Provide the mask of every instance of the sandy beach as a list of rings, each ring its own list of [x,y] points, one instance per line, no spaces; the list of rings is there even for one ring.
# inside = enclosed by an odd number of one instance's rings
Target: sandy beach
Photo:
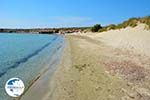
[[[150,100],[150,0],[1,0],[0,5],[0,13],[1,11],[0,20],[0,100]]]
[[[52,82],[53,92],[47,96],[45,100],[103,100],[150,100],[150,78],[149,80],[150,73],[150,61],[149,63],[150,58],[148,50],[150,46],[148,45],[149,41],[150,31],[144,30],[142,24],[133,29],[129,28],[105,32],[101,33],[96,33],[68,35],[66,36],[66,40],[68,44],[64,54],[64,58],[61,63],[53,78]]]
[[[94,33],[78,34],[76,33],[65,36],[65,43],[66,41],[64,52],[60,62],[57,66],[58,66],[55,72],[51,76],[47,73],[39,80],[34,84],[25,97],[23,96],[22,100],[32,99],[41,100],[149,100],[150,98],[150,55],[149,51],[150,47],[148,43],[150,42],[149,35],[150,37],[150,31],[144,29],[144,25],[141,24],[134,28],[127,28],[119,30],[113,30],[106,32],[98,33]],[[35,92],[40,88],[40,92]],[[45,89],[39,87],[43,87],[44,84]],[[34,96],[38,94],[38,96]]]

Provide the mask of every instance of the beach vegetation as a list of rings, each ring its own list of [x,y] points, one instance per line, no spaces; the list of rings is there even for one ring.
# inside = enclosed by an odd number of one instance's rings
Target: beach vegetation
[[[98,32],[102,32],[107,31],[107,28],[105,27],[102,28],[98,30]]]
[[[130,27],[134,28],[135,27],[140,23],[146,24],[148,27],[149,30],[150,28],[150,16],[145,16],[147,17],[139,18],[131,18],[119,24],[116,24],[118,25],[113,24],[103,27],[98,30],[98,32],[102,32],[112,30],[120,29],[128,27]]]
[[[109,25],[107,26],[107,30],[111,30],[116,29],[116,25],[114,24]]]
[[[142,17],[144,18],[140,19],[140,23],[146,23],[144,24],[148,25],[149,30],[150,28],[150,16],[145,16],[147,17]]]
[[[93,32],[98,32],[101,28],[102,30],[102,26],[99,24],[97,24],[95,25],[91,28],[92,33]]]

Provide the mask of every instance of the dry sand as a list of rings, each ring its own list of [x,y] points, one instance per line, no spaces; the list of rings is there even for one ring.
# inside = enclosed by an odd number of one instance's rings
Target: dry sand
[[[150,56],[150,44],[149,46],[150,40],[150,30],[145,30],[145,24],[139,24],[138,26],[134,28],[128,27],[124,29],[117,30],[113,30],[106,32],[104,32],[96,34],[90,33],[92,34],[86,34],[86,36],[88,36],[94,39],[94,40],[98,40],[114,47],[114,48],[118,48],[132,50],[135,52],[142,54],[144,54],[148,56]]]
[[[149,80],[150,72],[150,51],[150,45],[148,44],[150,41],[150,31],[144,30],[142,24],[137,27],[133,29],[129,28],[118,30],[111,31],[100,33],[94,33],[75,35],[67,35],[66,37],[68,45],[66,48],[63,59],[51,82],[51,86],[53,87],[53,92],[46,96],[45,100],[150,100],[150,78]]]

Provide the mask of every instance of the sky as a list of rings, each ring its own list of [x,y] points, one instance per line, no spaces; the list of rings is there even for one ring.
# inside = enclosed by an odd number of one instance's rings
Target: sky
[[[117,24],[132,17],[138,17],[149,16],[150,14],[150,0],[0,0],[0,28],[43,28],[64,27],[78,27],[91,26],[98,23],[104,26],[110,24]]]

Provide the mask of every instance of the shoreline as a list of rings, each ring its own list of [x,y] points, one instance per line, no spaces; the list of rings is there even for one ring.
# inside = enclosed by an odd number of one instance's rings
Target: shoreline
[[[149,69],[147,69],[149,63],[147,62],[148,56],[146,59],[144,56],[140,56],[135,52],[124,49],[116,48],[112,47],[114,46],[109,45],[104,42],[100,41],[96,38],[92,38],[89,36],[79,35],[75,34],[77,35],[66,35],[66,39],[67,39],[69,43],[68,51],[58,70],[56,72],[53,78],[53,85],[55,91],[44,100],[50,100],[48,99],[55,100],[95,100],[99,99],[108,100],[125,100],[125,99],[129,100],[131,99],[136,100],[140,98],[150,98],[150,93],[149,86],[150,82],[149,75]],[[138,64],[143,62],[146,62],[142,66]],[[69,61],[66,59],[69,59],[70,65],[65,63]],[[135,62],[138,60],[140,62]]]
[[[142,53],[135,50],[128,49],[130,43],[134,46],[136,43],[135,47],[144,43],[146,47],[145,37],[146,37],[148,32],[142,31],[143,38],[139,31],[137,35],[134,33],[138,32],[127,28],[120,31],[111,31],[103,33],[83,34],[71,34],[65,36],[66,43],[62,57],[55,72],[49,81],[49,88],[50,90],[46,92],[43,96],[42,100],[95,100],[99,99],[108,100],[137,100],[140,98],[144,99],[145,98],[150,99],[150,80],[149,76],[150,76],[149,62],[150,56],[144,56],[144,50]],[[121,47],[120,45],[116,45],[112,44],[110,46],[111,41],[109,41],[110,37],[112,40],[118,39],[122,39],[120,43],[120,40],[113,41],[115,43],[119,42],[121,45],[126,47],[126,49]],[[130,37],[127,42],[124,40],[124,36],[126,33]],[[137,43],[134,41],[139,39],[141,39],[141,44]],[[130,36],[135,36],[134,40]],[[146,50],[149,48],[141,48]],[[117,35],[119,35],[118,37],[114,37]],[[49,77],[47,74],[45,77]],[[116,35],[112,37],[111,35]],[[119,33],[123,32],[124,34]]]
[[[103,67],[97,67],[101,64],[97,63],[96,63],[98,59],[97,58],[95,53],[93,53],[89,49],[88,51],[79,46],[80,45],[85,45],[85,47],[86,49],[93,45],[95,48],[99,49],[99,48],[95,42],[95,41],[88,38],[80,36],[75,36],[66,36],[67,40],[68,39],[70,46],[70,57],[71,58],[67,57],[72,60],[71,63],[72,61],[71,65],[67,66],[65,66],[66,64],[67,63],[63,62],[61,68],[57,71],[54,82],[55,81],[57,85],[54,92],[50,98],[49,96],[49,99],[54,100],[80,100],[78,99],[85,100],[89,100],[99,98],[98,96],[99,92],[99,89],[103,87],[99,86],[97,82],[95,83],[94,81],[100,81],[98,80],[97,79],[97,75],[100,77],[104,77],[101,79],[103,80],[104,83],[100,85],[109,84],[107,81],[108,80],[110,81],[114,84],[110,87],[115,91],[118,91],[117,88],[120,91],[121,88],[115,87],[120,84],[120,86],[125,87],[127,88],[125,84],[128,82],[124,81],[125,83],[121,82],[123,81],[119,79],[115,76],[113,76],[113,77],[109,75],[104,71]],[[99,93],[102,94],[101,97],[101,98],[106,99],[108,94],[108,92],[105,93]],[[122,93],[118,93],[118,92],[115,94],[119,96],[117,97],[121,97],[118,95],[122,95]],[[106,86],[108,85],[104,86],[105,90],[107,91],[108,87]],[[114,97],[110,95],[109,99]],[[81,50],[85,51],[83,52],[79,51]],[[98,70],[101,70],[99,74]],[[87,79],[89,78],[93,79],[91,80]],[[89,44],[84,44],[84,43],[88,43]],[[89,55],[86,53],[89,52]],[[78,41],[77,43],[74,41]],[[105,79],[103,79],[103,78],[107,78]],[[94,45],[93,42],[94,41]],[[89,57],[90,55],[90,59]],[[92,85],[91,83],[92,81]]]
[[[46,96],[45,96],[43,100],[47,100],[51,99],[52,100],[57,98],[53,95],[57,95],[58,97],[57,93],[58,93],[57,89],[61,86],[61,82],[60,82],[59,78],[61,75],[61,79],[62,81],[64,77],[65,79],[64,72],[65,74],[65,70],[69,70],[68,67],[69,66],[73,65],[72,64],[71,57],[70,59],[71,56],[70,45],[68,40],[65,36],[65,40],[66,46],[65,44],[64,50],[61,61],[60,62],[57,69],[54,74],[50,83],[51,89],[53,91],[49,91]]]
[[[62,59],[62,55],[64,51],[65,41],[64,42],[61,48],[62,49],[57,48],[58,50],[54,52],[56,52],[54,56],[53,54],[52,56],[49,63],[45,65],[47,66],[43,67],[45,68],[41,70],[40,73],[37,78],[36,78],[31,82],[29,87],[26,90],[21,97],[17,98],[17,100],[28,100],[32,99],[35,100],[33,99],[38,100],[44,100],[41,98],[44,98],[46,93],[47,93],[51,90],[49,86],[49,83],[51,79],[53,76],[53,75],[57,69],[61,59]]]

